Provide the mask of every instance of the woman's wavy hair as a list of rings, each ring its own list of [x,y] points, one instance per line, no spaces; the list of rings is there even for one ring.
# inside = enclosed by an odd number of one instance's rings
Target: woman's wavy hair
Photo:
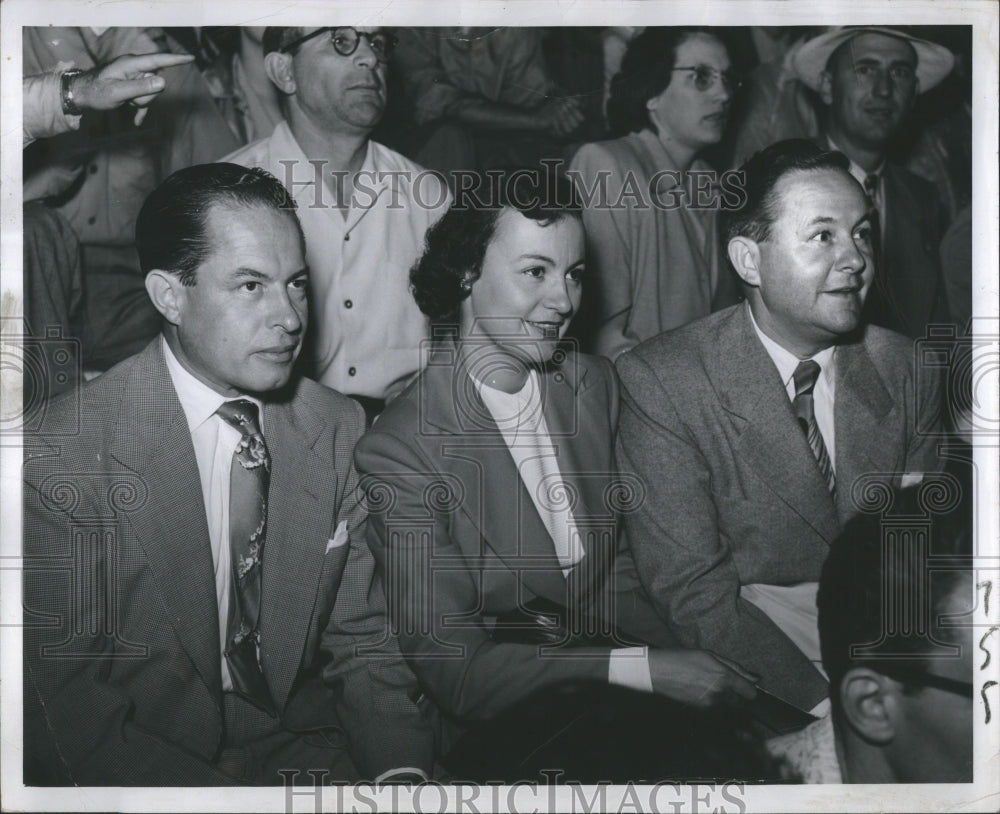
[[[610,135],[618,137],[653,126],[646,105],[649,100],[657,96],[667,88],[672,80],[677,50],[682,43],[696,34],[705,34],[718,38],[710,28],[687,27],[660,27],[647,28],[630,43],[624,56],[620,70],[612,79],[607,110]]]
[[[558,177],[547,168],[543,170],[522,169],[503,175],[491,174],[484,178],[477,193],[457,199],[450,209],[426,234],[424,252],[410,271],[411,290],[420,309],[436,325],[458,325],[460,303],[470,295],[474,283],[479,278],[487,249],[494,236],[500,214],[507,208],[517,210],[520,214],[545,226],[567,217],[582,219],[581,208],[573,186],[564,178]]]

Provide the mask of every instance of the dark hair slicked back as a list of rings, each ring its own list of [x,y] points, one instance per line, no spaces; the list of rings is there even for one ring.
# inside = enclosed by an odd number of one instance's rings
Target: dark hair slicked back
[[[207,216],[211,207],[261,207],[283,212],[293,220],[304,247],[304,236],[295,210],[296,204],[279,180],[262,168],[249,168],[229,163],[212,163],[192,166],[175,172],[159,185],[146,199],[136,220],[136,243],[143,274],[156,268],[176,274],[185,285],[195,285],[196,271],[212,251],[207,230]]]
[[[721,230],[725,243],[739,235],[759,242],[768,239],[776,214],[774,190],[778,182],[786,175],[793,172],[829,169],[848,171],[849,161],[842,153],[823,150],[812,142],[804,139],[790,139],[775,143],[756,153],[738,169],[745,196],[742,208],[730,210],[723,209],[721,213]]]

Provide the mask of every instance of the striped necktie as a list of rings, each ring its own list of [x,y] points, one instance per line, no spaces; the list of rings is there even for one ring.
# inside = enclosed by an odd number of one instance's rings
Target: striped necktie
[[[793,411],[814,455],[831,494],[835,494],[836,483],[834,470],[815,417],[813,393],[821,368],[819,364],[811,359],[799,363],[793,375],[795,386],[795,396],[792,403]]]

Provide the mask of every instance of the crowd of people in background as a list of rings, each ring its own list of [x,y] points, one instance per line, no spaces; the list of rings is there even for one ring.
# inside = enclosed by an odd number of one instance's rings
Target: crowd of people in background
[[[45,721],[27,735],[25,771],[40,784],[207,785],[280,782],[279,769],[324,767],[341,780],[523,779],[554,763],[579,780],[703,777],[820,782],[958,781],[972,776],[968,629],[906,638],[857,654],[878,633],[880,590],[941,554],[963,568],[908,596],[925,617],[969,611],[971,530],[967,380],[957,385],[971,321],[971,33],[967,27],[323,28],[48,28],[23,28],[25,334],[78,343],[73,375],[25,382],[25,404],[47,404],[25,465],[25,560],[65,552],[81,518],[113,517],[119,600],[101,595],[86,635],[30,625],[25,638],[25,714]],[[922,525],[922,553],[879,558],[894,541],[863,490],[873,472]],[[81,603],[26,566],[25,609],[69,622]],[[931,371],[919,365],[915,342],[951,341],[950,361]],[[95,470],[70,507],[57,498],[58,477]],[[106,495],[137,474],[142,502],[123,506]],[[657,746],[662,727],[698,730],[682,749]],[[946,507],[917,492],[936,478],[958,490]],[[46,661],[80,639],[78,658]]]

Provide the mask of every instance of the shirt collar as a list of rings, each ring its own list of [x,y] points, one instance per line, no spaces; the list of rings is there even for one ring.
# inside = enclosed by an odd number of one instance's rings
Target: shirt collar
[[[746,307],[753,327],[762,344],[778,370],[782,383],[787,387],[793,377],[795,370],[801,362],[806,360],[800,359],[768,336],[761,330],[753,315],[748,301]],[[808,358],[816,362],[824,372],[830,372],[833,359],[836,349],[836,345],[831,345]]]
[[[885,159],[874,171],[870,172],[865,170],[857,164],[827,135],[827,141],[831,150],[843,153],[849,159],[849,172],[864,188],[866,176],[874,174],[880,181],[886,164]]]
[[[190,432],[194,432],[212,417],[224,402],[234,400],[234,397],[227,397],[218,393],[197,378],[184,367],[173,353],[165,338],[161,334],[161,342],[167,369],[186,417]],[[261,410],[263,405],[260,400],[250,396],[241,394],[238,398],[242,398],[252,402]]]
[[[292,158],[304,166],[308,164],[309,160],[302,150],[294,136],[286,119],[281,121],[275,128],[271,137],[270,151],[272,155],[283,159]],[[359,172],[366,173],[365,186],[376,191],[386,187],[393,175],[390,171],[384,173],[380,153],[383,148],[376,149],[379,145],[369,138],[366,144],[365,156]],[[323,182],[329,191],[329,169],[323,172]]]

